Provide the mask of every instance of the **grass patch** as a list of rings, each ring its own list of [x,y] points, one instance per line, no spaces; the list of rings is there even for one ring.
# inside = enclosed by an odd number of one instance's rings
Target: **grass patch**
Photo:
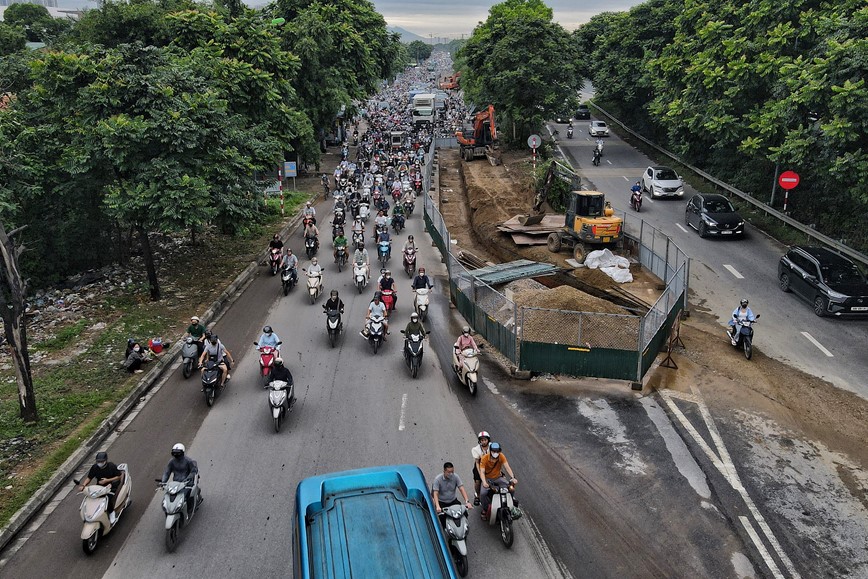
[[[38,344],[38,348],[43,351],[54,352],[61,350],[68,346],[74,339],[78,337],[88,324],[88,320],[82,319],[72,325],[60,329],[55,336]]]

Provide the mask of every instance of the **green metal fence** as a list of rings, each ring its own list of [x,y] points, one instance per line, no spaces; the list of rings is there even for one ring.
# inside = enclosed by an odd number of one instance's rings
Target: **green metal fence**
[[[522,340],[521,345],[521,352],[518,369],[531,371],[626,380],[635,380],[638,352],[634,351],[605,348],[590,348],[565,344],[542,343]]]

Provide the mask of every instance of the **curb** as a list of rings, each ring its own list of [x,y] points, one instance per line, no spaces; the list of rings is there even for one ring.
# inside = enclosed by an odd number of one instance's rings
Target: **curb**
[[[177,340],[133,389],[116,407],[93,434],[79,446],[55,472],[10,519],[8,524],[0,531],[0,550],[4,550],[18,534],[67,481],[87,458],[93,455],[96,449],[111,433],[138,403],[145,393],[160,380],[180,354],[182,341]],[[261,262],[268,258],[268,250],[264,249],[224,290],[201,316],[201,320],[206,326],[218,320],[229,306],[235,296],[240,293],[253,278]],[[301,213],[291,218],[280,231],[280,236],[285,239],[291,230],[295,229],[301,221]]]

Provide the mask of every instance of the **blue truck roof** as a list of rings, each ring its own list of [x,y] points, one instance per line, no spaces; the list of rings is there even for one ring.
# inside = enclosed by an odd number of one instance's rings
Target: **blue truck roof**
[[[300,482],[296,491],[296,517],[304,516],[304,532],[296,545],[300,552],[299,568],[307,570],[309,576],[315,578],[454,578],[455,574],[422,471],[416,465],[396,465],[353,470],[310,477]]]

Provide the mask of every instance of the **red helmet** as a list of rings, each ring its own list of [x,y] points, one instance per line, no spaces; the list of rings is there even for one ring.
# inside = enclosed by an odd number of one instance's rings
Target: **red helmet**
[[[490,442],[491,438],[487,431],[480,431],[477,436],[478,441],[481,441],[482,438],[487,438]]]

